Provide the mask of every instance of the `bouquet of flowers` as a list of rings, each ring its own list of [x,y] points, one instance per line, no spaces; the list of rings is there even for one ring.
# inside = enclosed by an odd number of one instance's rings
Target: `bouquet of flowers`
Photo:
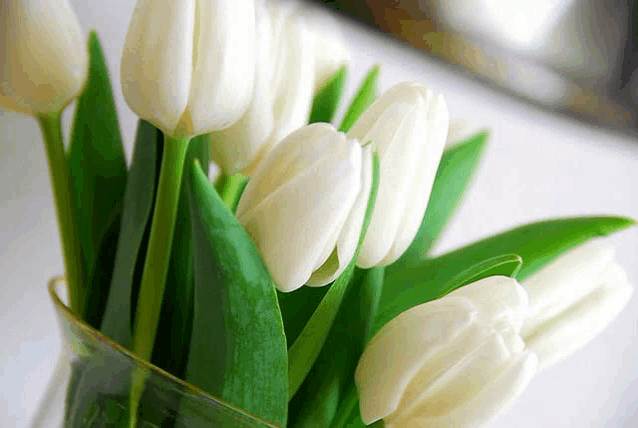
[[[86,42],[67,0],[9,0],[2,11],[5,65],[0,88],[0,107],[32,115],[39,123],[44,138],[63,249],[69,309],[91,329],[145,367],[153,367],[271,427],[480,426],[501,413],[524,389],[537,371],[563,358],[598,334],[622,309],[633,291],[610,249],[588,240],[633,226],[634,220],[618,217],[582,217],[555,219],[524,225],[435,257],[429,254],[469,183],[490,135],[484,131],[462,141],[448,141],[449,113],[443,97],[420,83],[403,82],[377,95],[378,66],[369,71],[336,127],[335,117],[347,82],[348,56],[337,33],[320,28],[294,3],[269,0],[138,0],[127,33],[121,64],[122,92],[139,119],[131,166],[126,166],[110,81],[97,34],[91,33]],[[183,396],[169,412],[152,402],[159,399],[146,369],[119,370],[74,344],[78,355],[66,386],[63,426],[237,426],[214,421],[192,423]],[[60,112],[76,98],[75,115],[67,148],[60,128]],[[208,166],[218,169],[211,181]]]

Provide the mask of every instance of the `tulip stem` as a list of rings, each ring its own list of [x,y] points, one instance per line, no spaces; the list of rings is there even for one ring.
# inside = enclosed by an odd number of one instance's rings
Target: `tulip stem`
[[[229,207],[234,213],[241,193],[244,189],[248,179],[240,173],[237,173],[232,175],[228,175],[222,172],[215,185],[216,189],[225,205]]]
[[[133,353],[144,360],[150,361],[159,321],[161,308],[170,258],[173,236],[185,159],[189,141],[187,138],[176,138],[166,135],[165,140],[157,194],[148,246],[143,271],[137,303],[133,332]],[[132,375],[130,402],[131,427],[136,426],[137,412],[146,374],[137,370]]]
[[[65,277],[67,286],[70,308],[82,317],[83,315],[85,301],[82,277],[83,272],[81,249],[71,196],[71,192],[61,127],[60,113],[46,115],[42,114],[37,116],[44,140],[57,216],[58,226],[63,254],[65,269]]]
[[[158,187],[148,247],[143,271],[135,317],[133,333],[133,352],[142,359],[149,360],[151,355],[156,333],[169,263],[173,239],[173,235],[185,158],[189,140],[166,136],[164,147]]]

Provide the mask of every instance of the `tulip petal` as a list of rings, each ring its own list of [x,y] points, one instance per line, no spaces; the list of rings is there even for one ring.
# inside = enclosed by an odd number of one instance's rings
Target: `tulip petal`
[[[314,55],[315,39],[303,20],[294,13],[294,9],[290,6],[281,8],[274,12],[273,24],[276,28],[273,33],[273,44],[276,44],[273,56],[277,64],[273,72],[271,87],[274,88],[273,103],[274,126],[272,134],[262,146],[260,151],[246,171],[249,175],[263,159],[279,142],[293,131],[305,125],[308,120],[312,104],[315,60]]]
[[[360,408],[363,422],[369,424],[395,412],[407,387],[412,379],[422,368],[427,361],[449,343],[476,323],[478,315],[476,309],[467,299],[461,298],[439,299],[417,306],[403,313],[383,327],[374,337],[367,346],[356,369],[355,378],[360,398]]]
[[[501,336],[493,331],[468,332],[454,344],[450,344],[451,350],[445,349],[438,358],[430,358],[420,371],[411,381],[402,398],[398,414],[390,415],[384,419],[391,425],[395,423],[401,427],[403,421],[422,417],[435,418],[452,413],[470,401],[499,376],[503,368],[510,364],[512,353]]]
[[[437,170],[442,156],[446,141],[449,124],[449,115],[446,103],[441,95],[434,97],[422,87],[423,98],[430,101],[427,107],[427,116],[425,120],[426,130],[425,134],[416,136],[418,144],[423,144],[422,158],[418,166],[415,178],[406,192],[410,197],[410,202],[406,205],[402,220],[393,244],[389,252],[379,263],[384,266],[390,264],[399,258],[409,247],[417,233],[421,224],[427,207]]]
[[[362,142],[372,141],[378,149],[380,161],[380,181],[377,199],[369,228],[357,262],[358,267],[367,268],[377,265],[388,255],[399,229],[405,208],[412,197],[405,189],[409,189],[417,171],[424,145],[415,143],[415,138],[423,138],[426,134],[425,108],[427,104],[420,91],[414,88],[412,84],[405,83],[396,86],[387,91],[365,111],[347,135]]]
[[[309,7],[305,12],[303,16],[308,23],[317,42],[315,44],[315,67],[314,90],[316,91],[324,85],[341,67],[350,63],[350,54],[344,42],[338,23],[332,16],[315,12],[314,7]]]
[[[557,316],[590,293],[604,281],[602,278],[608,266],[613,263],[614,253],[613,248],[593,242],[574,249],[554,261],[531,277],[524,281],[524,285],[530,296],[530,312],[523,328],[523,335],[527,336],[529,331],[534,330],[536,326],[545,322]]]
[[[272,34],[272,27],[269,16],[264,5],[258,2],[255,4],[256,18],[256,38],[257,42],[256,57],[256,70],[253,97],[248,109],[236,123],[225,129],[211,133],[211,157],[228,174],[233,174],[244,169],[257,154],[262,144],[267,140],[273,129],[274,119],[272,107],[273,101],[273,94],[270,87],[271,71],[271,60],[270,55]]]
[[[504,276],[491,276],[460,288],[449,294],[469,298],[477,307],[480,314],[480,320],[487,325],[492,325],[497,322],[502,321],[509,323],[519,332],[528,311],[529,299],[526,290],[515,279]]]
[[[313,270],[324,249],[329,245],[328,239],[333,236],[332,246],[336,237],[333,230],[339,227],[339,221],[346,216],[358,192],[358,173],[348,165],[335,165],[334,159],[326,159],[313,166],[307,173],[288,182],[255,208],[239,219],[260,250],[278,288],[282,291],[291,291],[303,285],[309,280]],[[319,174],[327,172],[326,179],[320,179]]]
[[[549,367],[579,349],[603,331],[626,305],[633,293],[633,289],[628,282],[626,273],[616,264],[611,264],[604,274],[605,280],[598,288],[556,317],[536,326],[534,330],[528,331],[524,338],[529,348],[538,354],[540,369]]]
[[[283,291],[291,291],[301,286],[309,280],[316,267],[329,257],[335,245],[342,227],[354,204],[361,187],[361,148],[356,141],[347,141],[344,134],[337,133],[329,124],[314,124],[300,129],[288,138],[267,157],[255,173],[241,198],[237,212],[238,219],[246,228],[260,250],[277,286]]]
[[[386,424],[387,428],[398,426],[409,428],[426,427],[477,427],[482,426],[487,422],[505,412],[512,405],[514,401],[525,389],[537,371],[537,358],[534,353],[529,351],[522,354],[504,369],[497,378],[484,386],[480,392],[464,405],[459,407],[450,413],[437,417],[432,418],[425,415],[406,421],[403,425]]]
[[[369,145],[363,148],[362,159],[363,164],[361,173],[362,177],[362,184],[361,189],[350,213],[342,229],[337,242],[337,248],[339,267],[332,275],[333,279],[343,271],[354,255],[359,242],[360,237],[372,184],[373,175],[372,154],[372,149]]]
[[[193,70],[187,109],[179,126],[184,129],[186,135],[196,135],[226,128],[238,121],[247,109],[253,94],[255,73],[255,8],[253,0],[198,0],[196,8],[195,42],[193,60]]]
[[[88,69],[88,53],[86,40],[77,18],[67,0],[24,0],[3,2],[3,9],[0,15],[0,26],[3,38],[0,42],[0,56],[4,61],[0,83],[0,107],[23,113],[45,113],[58,112],[80,93],[87,77]]]
[[[132,18],[126,37],[122,55],[121,68],[122,87],[127,105],[142,118],[148,120],[167,133],[172,135],[187,105],[191,82],[191,76],[193,68],[193,37],[195,26],[196,0],[138,0]]]

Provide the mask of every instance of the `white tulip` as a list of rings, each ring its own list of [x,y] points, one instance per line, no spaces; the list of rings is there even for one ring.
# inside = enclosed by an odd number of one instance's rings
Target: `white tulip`
[[[247,111],[239,121],[230,127],[212,134],[212,158],[227,173],[231,174],[243,170],[248,175],[253,173],[259,163],[274,146],[292,131],[306,124],[309,116],[312,101],[314,72],[314,39],[303,19],[298,15],[295,3],[280,2],[256,2],[257,28],[257,65],[253,98]]]
[[[522,335],[528,346],[538,354],[540,368],[545,368],[564,358],[584,345],[606,328],[625,306],[633,292],[625,272],[614,260],[614,249],[592,242],[587,245],[579,247],[558,258],[546,267],[523,282],[530,299],[530,313],[523,326]]]
[[[360,401],[361,416],[366,425],[383,418],[386,427],[457,427],[480,426],[504,411],[525,388],[535,373],[537,361],[536,355],[526,349],[519,333],[528,305],[526,292],[514,279],[496,276],[481,280],[461,288],[440,299],[417,306],[401,314],[383,327],[368,344],[359,362],[355,375]]]
[[[318,6],[310,6],[305,10],[304,17],[308,22],[315,39],[315,71],[314,88],[315,92],[321,88],[342,66],[350,65],[351,55],[345,43],[340,27],[335,19],[330,15],[322,12]]]
[[[265,159],[251,178],[239,202],[237,213],[238,220],[244,226],[259,250],[278,289],[282,291],[292,291],[307,283],[315,286],[327,284],[336,278],[352,259],[359,239],[372,181],[371,148],[362,148],[358,141],[348,139],[328,124],[314,124],[299,129],[282,141]]]
[[[138,0],[126,37],[122,56],[121,71],[122,88],[127,103],[140,117],[153,123],[169,135],[187,137],[225,128],[233,124],[244,114],[252,97],[255,71],[255,9],[253,0]]]
[[[387,265],[398,259],[409,246],[417,232],[425,212],[436,173],[446,141],[449,119],[447,107],[442,96],[436,96],[424,86],[416,83],[400,83],[386,92],[366,110],[349,131],[348,137],[355,138],[364,143],[371,141],[377,146],[380,160],[380,183],[372,220],[356,265],[367,268],[377,265]]]
[[[86,40],[76,16],[67,0],[13,0],[3,2],[0,14],[0,26],[3,39],[0,43],[0,55],[3,59],[3,64],[0,87],[0,108],[31,114],[58,113],[82,91],[88,72],[88,52]]]

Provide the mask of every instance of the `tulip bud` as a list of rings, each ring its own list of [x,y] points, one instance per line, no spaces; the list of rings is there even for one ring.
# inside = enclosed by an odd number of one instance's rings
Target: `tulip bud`
[[[295,4],[286,2],[256,2],[257,30],[257,65],[253,98],[247,111],[239,121],[230,127],[212,134],[211,139],[213,160],[220,165],[225,172],[234,173],[249,167],[243,172],[248,175],[252,174],[261,160],[280,141],[291,132],[307,123],[312,101],[314,54],[314,40],[303,19],[297,14]]]
[[[308,21],[315,39],[315,69],[314,90],[315,92],[321,88],[341,67],[350,63],[350,53],[346,46],[339,26],[337,22],[332,16],[325,14],[321,14],[316,9],[320,7],[309,7],[304,15]]]
[[[289,135],[264,160],[250,180],[239,202],[237,210],[237,218],[257,245],[278,289],[291,292],[306,283],[317,286],[329,283],[343,271],[354,255],[360,235],[372,181],[372,163],[370,147],[364,148],[355,140],[348,139],[328,124],[315,124],[303,127]]]
[[[225,128],[238,120],[246,110],[252,96],[255,70],[255,13],[253,0],[138,0],[126,37],[122,56],[121,73],[123,93],[128,104],[140,117],[153,123],[169,135],[187,137]]]
[[[387,265],[399,258],[413,240],[423,219],[438,166],[445,146],[449,120],[447,107],[441,95],[436,96],[424,86],[416,83],[400,83],[386,92],[363,113],[348,133],[348,137],[364,142],[372,141],[377,146],[380,162],[380,182],[375,207],[367,234],[357,262],[358,267],[367,268],[377,265]]]
[[[366,425],[383,418],[386,427],[479,426],[504,411],[524,389],[536,371],[537,358],[533,352],[527,351],[519,333],[528,305],[526,292],[514,279],[498,276],[486,278],[461,288],[440,299],[417,306],[401,314],[383,327],[368,344],[359,362],[355,375],[360,401],[361,416]]]
[[[88,53],[86,39],[82,32],[77,18],[67,0],[21,0],[3,2],[0,18],[0,27],[4,38],[0,43],[1,52],[0,57],[4,59],[0,87],[0,108],[28,114],[58,113],[82,91],[88,72]]]
[[[523,326],[522,335],[527,345],[539,355],[539,368],[545,368],[564,358],[584,345],[604,330],[625,306],[633,292],[633,288],[629,285],[626,273],[613,259],[614,249],[595,243],[591,243],[572,250],[526,280],[524,284],[530,299],[530,313]]]

